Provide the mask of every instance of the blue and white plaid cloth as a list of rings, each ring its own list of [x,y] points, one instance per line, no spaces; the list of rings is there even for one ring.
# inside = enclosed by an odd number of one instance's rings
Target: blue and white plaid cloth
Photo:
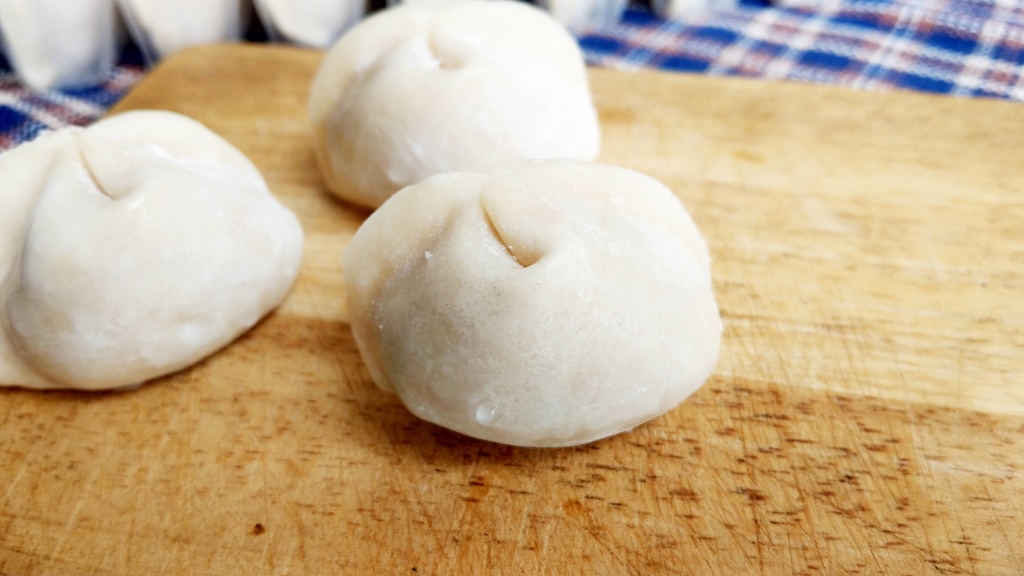
[[[978,96],[1024,100],[1024,0],[847,0],[842,2],[821,0],[800,2],[801,8],[770,8],[764,3],[744,3],[737,9],[685,24],[660,20],[645,10],[630,9],[617,27],[580,38],[590,64],[622,69],[651,68],[718,75],[735,75],[780,80],[794,80],[867,89],[905,89],[962,96]]]
[[[744,0],[738,8],[685,23],[661,20],[644,5],[632,5],[617,26],[583,35],[579,42],[590,65],[627,70],[650,69],[810,82],[874,90],[904,89],[969,97],[989,97],[1024,101],[1024,0],[808,0],[787,2],[788,8],[773,7],[765,0]],[[35,136],[40,130],[73,124],[86,125],[99,117],[145,75],[138,63],[121,64],[104,84],[93,89],[68,92],[33,92],[22,87],[11,72],[0,73],[0,151]]]
[[[0,74],[0,150],[6,150],[33,138],[42,130],[71,125],[87,125],[100,117],[134,86],[144,75],[140,66],[118,66],[102,85],[85,90],[36,92],[22,85],[14,74],[7,70]]]

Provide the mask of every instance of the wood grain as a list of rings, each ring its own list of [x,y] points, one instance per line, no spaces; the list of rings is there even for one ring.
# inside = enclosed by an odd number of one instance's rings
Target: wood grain
[[[303,105],[320,53],[289,48],[238,46],[190,50],[163,63],[118,108],[166,108],[194,116],[233,142],[256,162],[280,198],[300,215],[308,237],[300,282],[283,306],[235,344],[194,368],[130,392],[93,395],[0,390],[0,574],[725,574],[1024,574],[1024,162],[1024,108],[1016,104],[701,77],[592,70],[591,77],[604,131],[604,160],[645,171],[671,186],[689,208],[713,252],[715,285],[726,327],[721,362],[710,382],[682,406],[628,434],[573,449],[528,450],[475,441],[417,420],[372,384],[355,350],[347,323],[338,254],[367,213],[327,197],[314,167]]]

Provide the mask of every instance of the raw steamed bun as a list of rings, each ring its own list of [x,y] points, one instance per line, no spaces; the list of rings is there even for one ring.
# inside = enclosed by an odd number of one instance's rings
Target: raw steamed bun
[[[662,18],[675,20],[684,22],[707,17],[714,13],[735,10],[739,5],[739,0],[652,0],[652,8],[656,14]]]
[[[0,0],[0,39],[8,60],[24,82],[33,90],[64,89],[97,85],[110,73],[114,66],[120,44],[114,0]]]
[[[592,160],[599,154],[599,128],[580,51],[573,37],[544,11],[517,1],[493,0],[464,2],[422,1],[390,8],[365,19],[345,34],[327,55],[312,85],[309,110],[314,130],[314,146],[327,187],[340,198],[375,208],[398,190],[435,174],[459,170],[473,170],[497,163],[556,157]]]
[[[133,385],[187,367],[232,341],[283,300],[298,273],[303,235],[296,217],[272,196],[254,165],[236,149],[194,120],[168,112],[132,112],[108,118],[87,129],[69,128],[48,134],[0,156],[4,210],[0,211],[0,385],[46,388],[103,389]]]
[[[671,192],[655,180],[630,170],[592,163],[552,160],[520,163],[484,171],[441,174],[397,193],[364,223],[345,252],[343,262],[354,338],[372,376],[381,388],[393,390],[415,415],[445,427],[481,439],[522,446],[560,446],[584,443],[625,431],[678,405],[707,379],[716,363],[722,329],[712,290],[708,250],[689,216]]]
[[[558,21],[575,33],[584,33],[603,29],[618,23],[626,8],[627,0],[537,0],[537,4],[545,9]]]
[[[357,21],[365,12],[367,2],[359,0],[255,0],[254,5],[271,37],[307,46],[318,47],[327,47],[337,40],[343,31]]]
[[[117,0],[131,36],[151,64],[187,48],[205,44],[237,41],[241,39],[250,17],[251,7],[248,0]]]

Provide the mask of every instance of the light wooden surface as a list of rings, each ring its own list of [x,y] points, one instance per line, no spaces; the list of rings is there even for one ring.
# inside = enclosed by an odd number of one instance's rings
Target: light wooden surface
[[[229,348],[192,369],[127,393],[93,395],[0,390],[0,573],[9,574],[814,574],[1024,574],[1024,113],[1018,104],[647,73],[591,72],[604,132],[604,160],[648,172],[677,191],[710,244],[725,332],[720,366],[705,387],[680,407],[630,433],[575,449],[527,450],[474,441],[417,420],[368,380],[347,326],[338,254],[367,213],[330,199],[318,183],[303,106],[320,54],[296,49],[239,46],[194,50],[165,61],[118,108],[166,108],[194,116],[233,142],[256,162],[277,194],[301,216],[308,240],[299,283],[282,308]]]

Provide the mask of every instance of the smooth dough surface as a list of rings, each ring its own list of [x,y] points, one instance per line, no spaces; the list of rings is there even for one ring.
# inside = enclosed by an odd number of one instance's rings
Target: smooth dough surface
[[[0,42],[7,58],[23,81],[35,90],[92,86],[100,83],[112,69],[120,47],[117,26],[117,16],[113,0],[0,0]]]
[[[626,7],[627,0],[537,0],[537,4],[545,9],[557,20],[562,23],[575,33],[582,34],[611,27],[619,21]]]
[[[309,111],[314,130],[314,146],[326,185],[337,197],[375,208],[400,189],[435,174],[521,160],[561,157],[592,161],[598,154],[600,135],[581,53],[573,37],[546,13],[524,3],[506,0],[455,2],[426,0],[387,9],[367,18],[346,33],[326,56],[311,88]]]
[[[395,391],[411,411],[423,419],[477,438],[522,446],[556,446],[580,444],[625,431],[676,406],[704,382],[716,364],[722,328],[712,290],[708,251],[693,222],[675,196],[656,180],[630,170],[583,162],[552,160],[518,163],[485,171],[441,174],[397,193],[364,223],[344,253],[343,267],[355,340],[373,378],[383,388]]]
[[[261,16],[266,28],[288,41],[307,46],[320,47],[328,47],[340,36],[344,29],[356,22],[365,13],[366,3],[358,0],[255,0],[254,5]]]
[[[239,41],[244,31],[251,8],[247,0],[118,0],[129,31],[150,62],[154,63],[186,48],[205,44]]]
[[[0,212],[0,385],[46,388],[104,389],[134,385],[191,365],[233,340],[283,300],[297,275],[302,252],[302,230],[295,215],[276,200],[251,162],[231,145],[195,121],[170,112],[133,112],[111,117],[88,128],[68,128],[52,132],[0,156],[0,176],[5,210]]]

